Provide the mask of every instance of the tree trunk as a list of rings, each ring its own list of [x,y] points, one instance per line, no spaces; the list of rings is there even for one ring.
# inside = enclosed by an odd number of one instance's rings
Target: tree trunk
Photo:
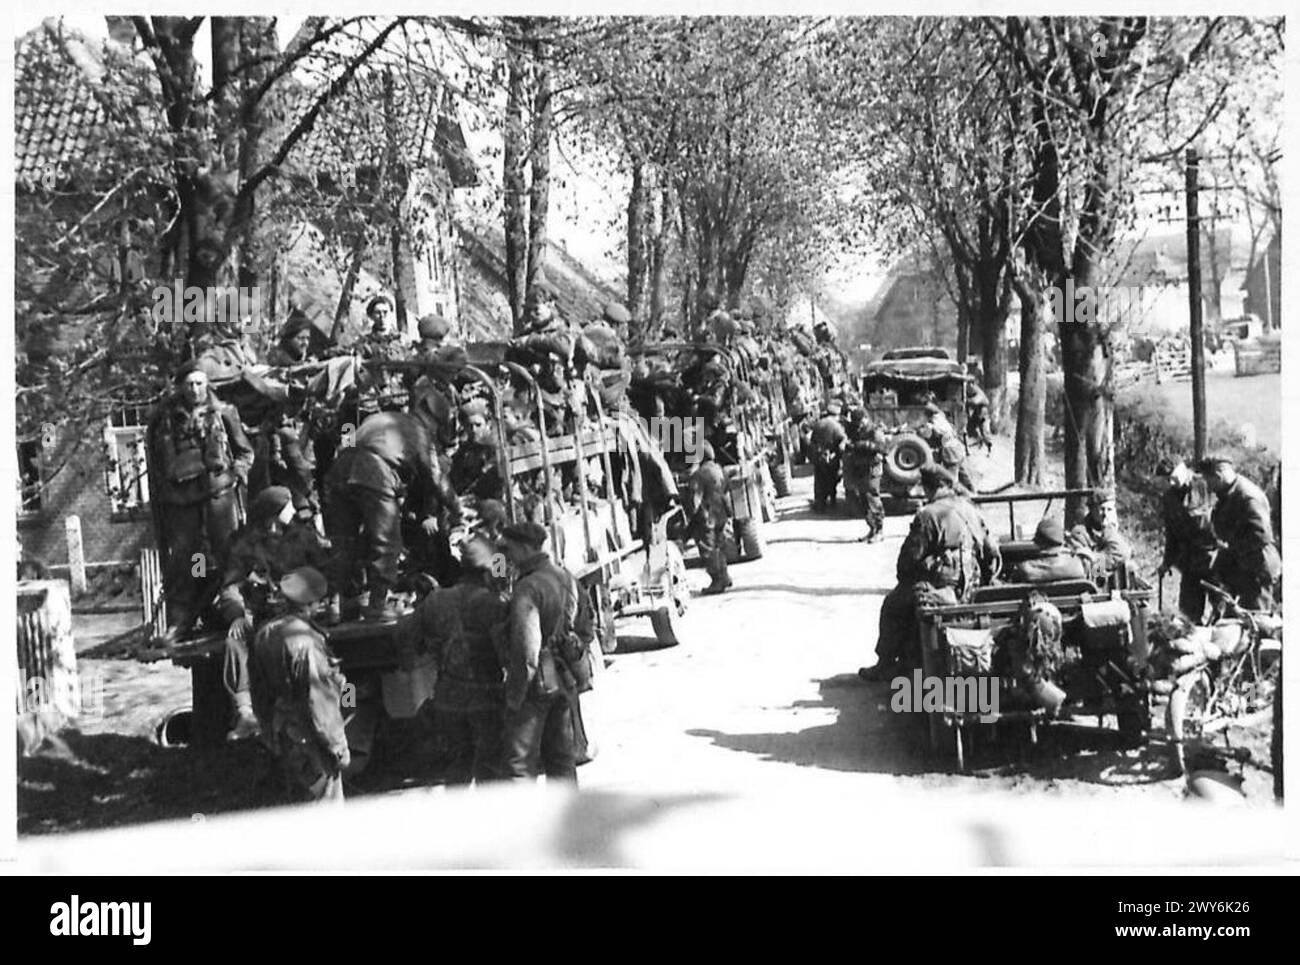
[[[649,298],[650,302],[649,323],[643,328],[643,332],[656,333],[661,330],[667,306],[667,280],[668,246],[670,237],[668,212],[670,208],[671,200],[667,186],[660,191],[659,200],[654,213],[653,241],[651,247],[650,285]]]
[[[1047,377],[1045,334],[1045,319],[1040,291],[1031,283],[1016,282],[1016,291],[1021,310],[1019,358],[1019,393],[1015,434],[1015,479],[1018,484],[1029,486],[1042,485],[1045,462],[1044,432]]]
[[[644,320],[644,305],[651,260],[647,242],[649,231],[651,193],[645,163],[640,157],[634,155],[632,159],[632,182],[628,200],[626,241],[627,251],[627,308],[633,320],[631,328],[637,333],[642,329]]]
[[[330,344],[337,345],[343,332],[344,324],[349,316],[353,290],[360,274],[368,244],[366,233],[363,228],[358,234],[353,243],[345,276],[342,284],[330,335]]]
[[[538,287],[544,276],[546,257],[551,137],[552,133],[552,82],[541,42],[534,44],[534,94],[529,151],[531,166],[531,183],[529,189],[529,225],[526,292],[525,302],[527,314],[530,318],[537,302]]]
[[[511,312],[514,334],[521,334],[526,328],[525,300],[527,289],[527,257],[528,235],[526,204],[525,166],[527,159],[527,141],[523,117],[523,107],[527,90],[527,64],[517,44],[507,44],[508,74],[506,115],[503,136],[503,206],[507,294]]]

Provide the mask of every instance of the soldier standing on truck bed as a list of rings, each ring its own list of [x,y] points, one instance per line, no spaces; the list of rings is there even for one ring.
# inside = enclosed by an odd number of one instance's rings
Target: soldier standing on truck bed
[[[197,618],[201,607],[212,597],[212,585],[219,577],[241,517],[241,499],[255,455],[235,409],[219,401],[211,391],[207,373],[193,360],[180,368],[175,377],[175,392],[162,403],[151,418],[147,433],[151,494],[156,513],[164,559],[164,584],[169,622],[174,631],[187,627]]]
[[[1204,478],[1198,475],[1181,458],[1177,460],[1162,459],[1155,469],[1156,480],[1164,487],[1161,497],[1161,514],[1164,525],[1164,552],[1158,575],[1162,579],[1172,567],[1180,572],[1179,609],[1192,623],[1200,625],[1205,614],[1206,592],[1200,581],[1210,580],[1218,545],[1211,522],[1211,495]]]
[[[920,473],[928,502],[915,515],[897,561],[897,585],[882,601],[879,619],[879,638],[876,648],[877,662],[873,667],[859,669],[859,676],[866,681],[889,680],[910,666],[919,665],[920,632],[916,614],[917,603],[924,598],[951,604],[968,599],[980,577],[974,537],[960,510],[950,500],[955,480],[943,467],[927,466]]]
[[[251,502],[247,522],[234,539],[222,579],[218,608],[228,627],[222,676],[235,704],[236,722],[230,737],[237,740],[252,735],[257,729],[249,691],[247,642],[255,628],[274,615],[279,580],[291,572],[307,565],[323,570],[328,564],[328,550],[312,523],[296,519],[291,492],[286,487],[272,486],[259,493]]]
[[[291,797],[304,801],[341,803],[343,799],[342,771],[351,763],[341,706],[346,681],[321,629],[312,619],[313,608],[328,592],[324,575],[309,566],[288,573],[279,581],[280,592],[292,611],[265,624],[253,638],[249,668],[252,700],[263,737],[276,758]]]
[[[352,619],[360,608],[360,568],[364,568],[368,597],[362,618],[373,620],[392,620],[399,615],[389,596],[398,578],[398,564],[404,548],[401,526],[403,505],[410,494],[421,531],[431,539],[439,530],[441,515],[451,524],[460,522],[459,502],[433,465],[428,433],[419,421],[408,414],[385,413],[369,418],[357,432],[355,444],[342,449],[326,477],[325,528],[333,548],[332,585],[342,595],[341,612],[344,619]]]

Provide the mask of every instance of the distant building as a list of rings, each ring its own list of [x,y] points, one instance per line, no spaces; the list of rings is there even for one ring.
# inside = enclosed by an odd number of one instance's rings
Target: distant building
[[[955,350],[957,338],[957,309],[942,281],[922,259],[912,257],[903,259],[891,269],[868,308],[866,324],[860,330],[860,340],[871,344],[876,353],[905,346],[932,345]]]

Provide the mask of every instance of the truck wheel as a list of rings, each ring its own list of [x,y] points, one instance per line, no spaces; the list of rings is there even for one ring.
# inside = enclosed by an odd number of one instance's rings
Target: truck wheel
[[[784,460],[772,468],[772,475],[775,492],[778,498],[784,498],[791,495],[790,478],[790,464]]]
[[[905,433],[896,437],[890,442],[883,459],[885,474],[895,483],[909,487],[919,482],[922,468],[934,461],[930,446],[920,437],[912,433]]]
[[[734,524],[736,532],[736,541],[739,545],[740,551],[740,560],[747,561],[760,559],[764,554],[764,543],[761,533],[761,523],[756,519],[750,518],[743,520],[736,520]]]

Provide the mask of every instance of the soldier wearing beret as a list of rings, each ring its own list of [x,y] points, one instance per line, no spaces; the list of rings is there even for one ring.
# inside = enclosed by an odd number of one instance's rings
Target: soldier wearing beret
[[[410,356],[410,349],[397,327],[392,298],[382,293],[370,298],[365,311],[371,328],[357,341],[354,351],[364,360],[378,362],[407,360]],[[364,384],[360,386],[357,405],[359,418],[363,419],[379,411],[404,411],[410,401],[402,373],[397,371],[368,371]]]
[[[234,539],[222,578],[218,608],[228,627],[224,658],[223,677],[234,702],[237,717],[232,737],[238,739],[251,735],[256,726],[249,694],[247,640],[254,627],[273,616],[277,603],[276,592],[281,577],[304,566],[324,568],[328,565],[328,551],[313,525],[295,518],[292,494],[287,487],[271,486],[259,493],[251,503],[247,522]]]
[[[309,566],[288,573],[279,582],[280,593],[291,611],[266,623],[253,638],[249,671],[253,706],[265,741],[276,758],[291,797],[304,801],[341,803],[343,799],[342,772],[351,763],[341,708],[347,683],[321,629],[312,616],[315,607],[327,592],[326,582],[321,573]]]
[[[1103,491],[1097,491],[1089,495],[1086,514],[1083,522],[1073,527],[1066,535],[1066,545],[1088,561],[1091,578],[1099,584],[1111,585],[1117,573],[1131,565],[1132,547],[1119,531],[1113,494]]]
[[[188,627],[199,614],[199,607],[213,596],[213,584],[219,578],[233,537],[240,524],[242,496],[255,456],[235,409],[219,401],[211,391],[206,371],[198,362],[188,362],[176,374],[174,391],[151,416],[146,436],[149,459],[150,491],[160,533],[168,617],[173,628]]]
[[[571,638],[582,647],[589,647],[594,637],[594,622],[584,594],[572,575],[553,561],[545,549],[547,534],[545,527],[527,521],[505,527],[500,548],[518,573],[509,605],[505,668],[506,672],[505,773],[515,780],[535,779],[544,773],[548,780],[576,782],[576,765],[584,752],[585,736],[581,729],[576,682],[564,669],[557,653]]]
[[[1282,573],[1281,559],[1275,543],[1268,498],[1258,485],[1238,473],[1232,459],[1224,455],[1213,455],[1202,461],[1200,468],[1209,488],[1216,498],[1210,521],[1220,546],[1213,568],[1216,581],[1238,600],[1240,606],[1253,610],[1270,610],[1274,602],[1274,591]]]

